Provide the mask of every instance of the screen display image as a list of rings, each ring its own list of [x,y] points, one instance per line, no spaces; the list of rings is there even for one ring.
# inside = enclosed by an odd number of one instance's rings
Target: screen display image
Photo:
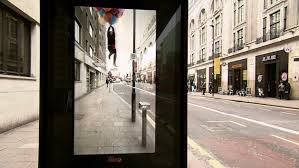
[[[74,76],[75,101],[74,106],[75,110],[74,115],[74,155],[111,154],[144,153],[155,153],[155,119],[156,87],[156,10],[124,9],[80,6],[76,6],[74,16],[74,43],[75,47]]]

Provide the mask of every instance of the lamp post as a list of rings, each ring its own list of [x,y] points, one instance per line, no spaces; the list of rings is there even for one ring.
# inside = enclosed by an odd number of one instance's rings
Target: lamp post
[[[135,122],[136,118],[136,100],[135,83],[136,78],[135,69],[135,59],[132,59],[132,101],[131,105],[132,103],[131,111],[132,109],[131,116],[132,114],[131,118],[132,122]],[[133,53],[134,55],[136,51],[135,46],[135,40],[136,36],[135,38],[136,28],[136,11],[137,10],[133,9]]]
[[[213,68],[212,73],[213,71],[212,76],[213,74],[212,79],[212,96],[214,96],[214,86],[215,88],[214,82],[215,84],[214,79],[215,75],[214,72],[215,74],[214,69],[215,69],[214,65],[215,67],[214,63],[215,59],[214,56],[215,58],[214,53],[214,23],[212,19],[212,24],[210,25],[212,28],[212,54],[213,64]]]

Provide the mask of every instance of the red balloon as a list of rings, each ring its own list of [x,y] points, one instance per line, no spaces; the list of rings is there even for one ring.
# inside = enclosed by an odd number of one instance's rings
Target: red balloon
[[[113,16],[111,13],[107,13],[104,15],[104,20],[105,18],[106,22],[111,23],[112,19],[112,15]]]

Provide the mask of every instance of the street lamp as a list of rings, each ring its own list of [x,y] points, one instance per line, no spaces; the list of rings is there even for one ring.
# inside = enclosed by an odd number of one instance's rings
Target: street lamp
[[[215,59],[214,56],[215,58],[214,53],[214,24],[212,19],[212,24],[210,25],[212,28],[212,54],[213,64],[213,68],[212,73],[213,71],[212,76],[213,74],[212,81],[212,96],[214,96],[214,86],[215,88],[214,83],[214,79],[215,75],[214,72],[215,74],[214,69],[215,69],[214,65],[215,67],[214,63]]]
[[[132,111],[131,118],[132,122],[135,122],[136,118],[136,100],[135,83],[136,78],[135,69],[135,59],[132,59],[132,105],[131,109]],[[136,28],[136,11],[137,10],[133,9],[133,53],[134,55],[136,51],[135,46],[135,40],[136,36],[135,38]]]

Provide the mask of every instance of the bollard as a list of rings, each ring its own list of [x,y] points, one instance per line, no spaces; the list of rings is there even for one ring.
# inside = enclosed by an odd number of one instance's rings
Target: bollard
[[[142,146],[145,147],[146,147],[147,141],[147,111],[150,107],[150,104],[146,102],[139,102],[139,109],[142,109]]]
[[[142,110],[142,146],[145,147],[146,147],[146,142],[147,144],[146,140],[147,132],[147,121],[146,117],[147,115],[147,111],[146,107],[143,107]]]

